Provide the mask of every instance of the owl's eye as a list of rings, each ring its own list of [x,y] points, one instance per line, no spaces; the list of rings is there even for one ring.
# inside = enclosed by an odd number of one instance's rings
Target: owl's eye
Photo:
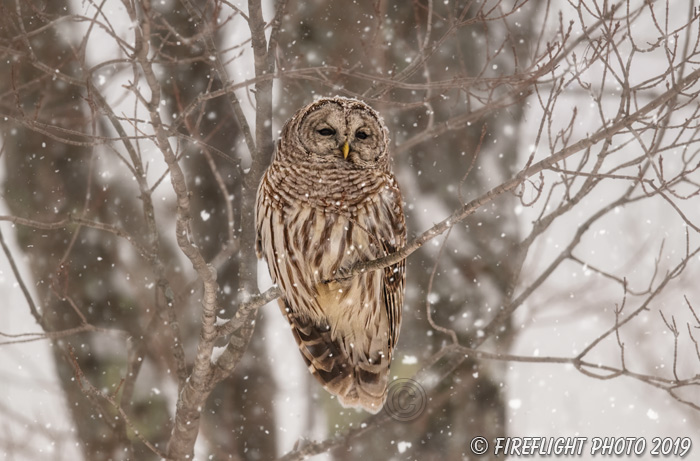
[[[335,134],[335,130],[328,128],[324,128],[320,130],[318,130],[318,133],[323,136],[330,136],[334,134]]]
[[[356,138],[362,140],[364,140],[368,138],[369,136],[369,134],[364,131],[357,131],[355,135]]]

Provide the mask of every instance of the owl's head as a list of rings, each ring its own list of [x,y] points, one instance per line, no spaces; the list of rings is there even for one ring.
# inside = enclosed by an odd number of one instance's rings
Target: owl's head
[[[302,108],[292,117],[283,131],[282,141],[289,136],[295,138],[295,145],[300,145],[302,149],[295,152],[296,155],[306,156],[305,160],[327,165],[336,168],[356,169],[361,168],[386,168],[388,164],[387,146],[388,142],[387,130],[378,114],[370,106],[358,100],[337,97],[318,100]]]

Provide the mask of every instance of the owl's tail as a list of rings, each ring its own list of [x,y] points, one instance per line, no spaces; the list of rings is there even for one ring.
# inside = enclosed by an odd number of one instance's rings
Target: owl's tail
[[[280,305],[292,328],[292,332],[309,370],[324,387],[327,391],[336,396],[343,406],[361,408],[375,415],[381,410],[387,395],[387,387],[391,358],[386,346],[378,343],[387,339],[374,338],[377,344],[369,344],[369,351],[380,351],[373,353],[362,352],[361,347],[348,347],[339,340],[331,338],[331,330],[329,326],[316,324],[310,319],[295,315],[284,301],[280,300]]]

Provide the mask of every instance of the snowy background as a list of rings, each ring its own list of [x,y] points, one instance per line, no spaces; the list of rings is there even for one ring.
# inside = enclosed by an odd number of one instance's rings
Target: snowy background
[[[498,361],[483,365],[491,371],[502,394],[508,436],[645,437],[649,448],[653,437],[691,437],[695,446],[689,460],[699,451],[700,413],[674,400],[668,393],[632,378],[596,379],[583,375],[571,365]],[[14,460],[82,459],[80,444],[59,383],[49,339],[0,345],[0,454]],[[513,334],[505,351],[502,343],[488,344],[484,348],[526,357],[573,357],[614,324],[616,307],[624,301],[620,286],[587,266],[566,260],[516,312],[511,321]],[[665,200],[655,197],[612,211],[590,229],[574,253],[592,267],[626,276],[631,291],[640,291],[678,263],[686,249],[686,232],[691,232],[691,248],[699,239]],[[279,457],[293,449],[299,439],[321,440],[363,420],[360,413],[339,411],[307,373],[285,322],[274,303],[262,308],[257,333],[262,338],[263,350],[252,351],[249,359],[272,369],[274,394],[269,396],[274,412],[275,427],[263,429],[275,435]],[[621,333],[629,370],[673,378],[673,336],[663,323],[660,312],[674,316],[683,327],[693,319],[685,308],[684,295],[700,306],[696,281],[700,279],[700,258],[696,257],[684,273]],[[420,322],[423,329],[403,334],[395,359],[397,376],[412,376],[441,343],[421,333],[426,329],[424,310],[426,299],[434,306],[453,301],[457,319],[451,326],[469,333],[488,311],[474,311],[459,295],[460,286],[475,290],[475,286],[445,281],[430,293],[409,278],[427,274],[439,248],[429,245],[418,262],[410,264],[405,328]],[[397,158],[395,167],[403,189],[412,233],[421,232],[447,216],[455,208],[458,180],[445,176],[450,168],[431,161],[435,146],[429,143]],[[521,169],[534,150],[535,162],[552,153],[545,142],[535,145],[542,114],[536,95],[528,96],[516,125],[492,122],[487,145],[473,174],[480,178],[469,192],[469,199],[504,180],[495,140],[515,153],[514,166]],[[629,185],[621,181],[606,181],[565,216],[555,222],[530,248],[515,293],[529,285],[566,245],[585,219],[612,201]],[[19,335],[42,332],[30,313],[7,259],[0,255],[0,333],[0,344],[32,338]],[[554,132],[568,124],[568,107],[579,109],[572,139],[584,138],[600,126],[600,111],[616,112],[620,100],[611,78],[611,88],[598,106],[592,103],[591,94],[572,89],[557,101],[562,114],[549,128]],[[525,237],[541,213],[541,201],[528,208],[511,199],[483,212],[490,216],[505,215],[514,231],[508,238]],[[306,43],[305,65],[321,65],[333,61],[321,53],[323,41],[341,33],[336,24],[339,12],[330,10],[326,37],[299,33],[299,43]],[[488,237],[474,238],[475,227],[456,228],[447,250],[477,259]],[[635,60],[630,77],[636,84],[654,76],[665,63],[664,48]],[[11,223],[0,222],[0,228],[25,280],[32,280],[25,249],[19,247]],[[598,345],[587,359],[618,367],[620,349],[613,335]],[[678,366],[682,379],[698,375],[698,360],[687,336],[682,339]],[[233,82],[255,77],[251,53],[247,46],[229,68]],[[389,107],[387,121],[399,146],[417,130],[405,124],[396,107]],[[387,443],[379,456],[395,459],[410,455],[417,442],[398,436]],[[275,88],[276,113],[273,128],[275,133],[292,109],[283,103],[295,87],[284,84]],[[87,51],[94,62],[117,50],[109,36],[97,32]],[[657,40],[651,18],[642,14],[633,27],[640,43]],[[153,192],[160,216],[167,223],[173,196],[166,184]],[[131,25],[118,2],[110,2],[112,26],[128,37]],[[240,44],[247,36],[241,18],[229,25],[222,46]],[[151,184],[166,168],[156,149],[146,150]],[[177,396],[172,386],[140,382],[148,392],[164,395],[173,410]],[[456,429],[448,436],[468,454],[468,441],[480,433]],[[610,78],[603,65],[593,65],[580,77],[594,83]],[[573,37],[581,36],[581,22],[575,11],[562,5],[563,25],[573,20]],[[538,23],[545,11],[541,8],[525,9],[513,21]],[[678,205],[694,223],[700,221],[697,199]],[[253,120],[254,110],[246,88],[236,90],[248,119]],[[106,76],[106,87],[116,92],[129,78],[118,73]],[[214,441],[201,437],[197,449],[197,459],[206,459]],[[118,181],[124,173],[103,162],[105,182]],[[639,156],[639,146],[632,142],[621,154],[622,161]],[[665,156],[667,172],[679,166],[679,153],[673,151]],[[636,309],[645,297],[628,295],[625,313]],[[261,290],[269,285],[263,263],[258,268]],[[93,6],[75,0],[73,8],[88,15]],[[544,30],[557,38],[558,21],[551,22]],[[684,25],[687,16],[677,16],[670,29]],[[134,99],[125,99],[118,107],[129,112]],[[274,8],[265,2],[264,18],[273,17]],[[446,263],[445,280],[459,260]],[[231,150],[245,150],[240,136]],[[0,215],[11,214],[4,202],[0,201]],[[697,387],[687,398],[699,404]],[[10,174],[1,163],[0,183]],[[210,212],[196,214],[205,225]],[[304,17],[304,6],[289,12]],[[313,98],[312,94],[295,94],[303,101]],[[80,38],[82,26],[68,33]],[[484,292],[494,288],[484,277]],[[397,48],[403,46],[400,37],[393,37]],[[487,292],[483,306],[494,300]],[[580,56],[590,50],[581,44]],[[334,459],[329,454],[313,459]],[[284,32],[294,37],[296,28]],[[243,165],[250,159],[241,153]],[[455,399],[454,408],[464,405]],[[654,459],[648,454],[637,459]]]

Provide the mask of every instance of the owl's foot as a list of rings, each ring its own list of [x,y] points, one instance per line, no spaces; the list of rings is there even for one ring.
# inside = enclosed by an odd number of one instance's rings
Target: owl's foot
[[[340,282],[349,281],[353,277],[352,270],[352,266],[348,267],[341,268],[334,272],[332,278],[322,280],[322,284],[327,284],[335,282]]]

